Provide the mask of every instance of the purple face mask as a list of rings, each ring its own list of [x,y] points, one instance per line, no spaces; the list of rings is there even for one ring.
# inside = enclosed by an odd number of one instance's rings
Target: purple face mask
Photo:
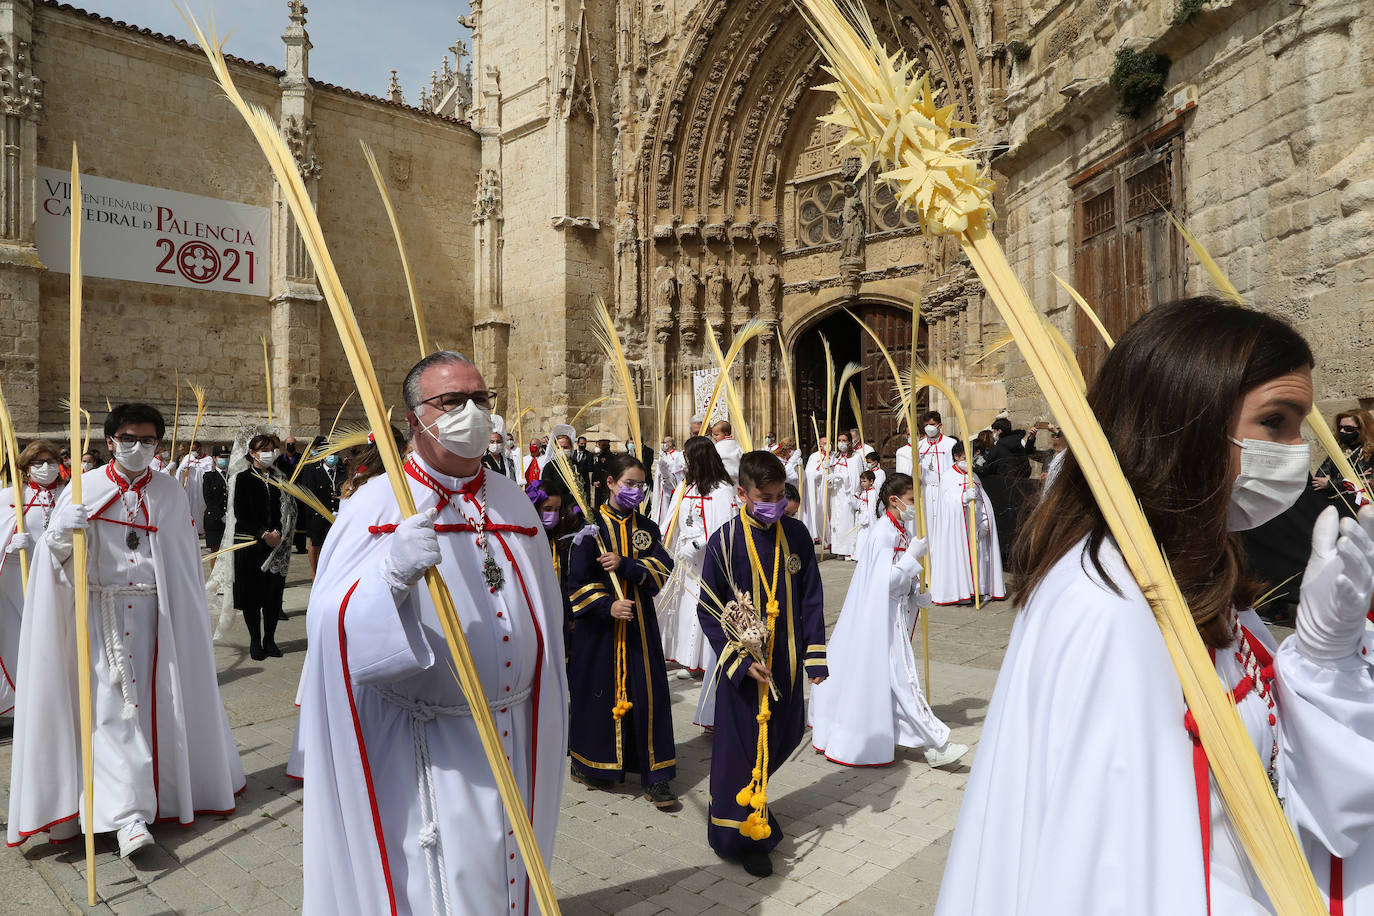
[[[623,486],[614,494],[614,501],[619,508],[626,510],[632,510],[638,507],[645,497],[644,489],[640,488],[634,488],[627,486]]]
[[[560,515],[559,510],[548,510],[540,513],[541,520],[543,525],[546,529],[553,529],[558,524]]]
[[[784,515],[788,504],[788,499],[784,496],[781,500],[774,502],[755,501],[752,506],[751,513],[755,519],[766,525],[774,524]]]

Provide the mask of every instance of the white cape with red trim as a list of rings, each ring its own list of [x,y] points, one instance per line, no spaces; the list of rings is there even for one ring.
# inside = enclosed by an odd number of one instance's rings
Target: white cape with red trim
[[[813,747],[834,762],[855,766],[882,766],[893,762],[896,745],[912,748],[944,747],[950,731],[931,711],[920,685],[911,641],[916,609],[911,604],[913,577],[895,566],[899,547],[908,541],[887,515],[875,519],[868,533],[834,631],[827,641],[828,679],[812,688],[809,710]]]
[[[7,548],[16,531],[13,489],[7,486],[0,498],[0,715],[10,715],[13,711],[18,668],[19,647],[23,614],[24,592],[20,552],[6,552]],[[35,541],[44,535],[46,513],[43,505],[32,505],[25,513],[25,532]],[[24,486],[22,501],[30,504],[35,496],[32,487]],[[56,489],[58,495],[66,484],[62,483]],[[27,554],[31,560],[35,551],[28,549]]]
[[[388,480],[376,477],[346,500],[325,544],[308,610],[309,646],[300,695],[299,741],[304,767],[304,912],[337,916],[442,912],[445,897],[454,914],[534,913],[538,911],[473,720],[457,683],[443,634],[423,582],[398,605],[377,573],[390,547],[391,535],[369,529],[402,521]],[[493,595],[482,578],[482,556],[473,533],[441,532],[441,573],[451,593],[546,863],[552,858],[566,765],[567,697],[561,595],[539,518],[520,486],[495,474],[486,475],[489,522],[526,528],[531,534],[491,531],[490,549],[504,576],[504,586]],[[436,493],[413,479],[410,487],[421,510],[436,505]],[[461,524],[465,517],[451,505],[439,512],[438,525]]]
[[[930,530],[931,598],[936,605],[949,605],[974,598],[973,553],[970,547],[967,519],[962,496],[970,486],[976,491],[976,499],[970,504],[976,507],[977,560],[979,571],[978,589],[984,599],[1002,599],[1006,594],[998,536],[990,503],[977,477],[955,467],[945,473],[938,489],[934,524]]]
[[[148,533],[157,584],[158,617],[155,674],[155,735],[148,736],[157,760],[158,818],[190,824],[197,812],[229,813],[246,781],[218,688],[199,550],[183,488],[168,475],[154,472],[144,492],[150,524],[158,530]],[[58,564],[44,539],[33,553],[19,656],[27,661],[19,670],[9,807],[8,841],[11,845],[76,815],[82,791],[74,603],[70,561]],[[93,515],[118,495],[103,466],[83,474],[83,499]],[[59,497],[54,515],[72,500],[69,488]],[[89,605],[92,618],[100,609],[94,595]]]
[[[825,518],[823,506],[827,496],[827,487],[824,470],[822,466],[826,456],[818,451],[811,454],[805,462],[800,489],[802,497],[802,506],[799,516],[811,534],[813,541],[822,538]],[[827,537],[823,543],[829,542]]]
[[[1192,742],[1184,726],[1185,705],[1158,624],[1113,544],[1102,547],[1103,563],[1121,595],[1107,589],[1079,545],[1058,562],[1018,614],[981,735],[942,880],[936,916],[1038,916],[1042,914],[1207,914],[1214,916],[1251,916],[1273,912],[1221,806],[1214,781],[1209,779],[1210,882],[1205,880]],[[1291,638],[1277,652],[1279,775],[1287,815],[1296,826],[1320,889],[1329,888],[1332,851],[1343,857],[1344,916],[1374,914],[1374,688],[1368,660],[1374,649],[1367,633],[1361,652],[1328,667],[1303,659]],[[1263,761],[1268,761],[1273,739],[1267,703],[1252,690],[1237,707]],[[1217,674],[1232,689],[1244,674],[1231,651],[1218,651]],[[1272,646],[1272,638],[1253,611],[1241,614],[1243,626]]]

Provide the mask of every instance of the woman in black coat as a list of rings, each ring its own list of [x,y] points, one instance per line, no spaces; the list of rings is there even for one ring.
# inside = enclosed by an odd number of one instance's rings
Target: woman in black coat
[[[294,499],[266,481],[283,475],[274,465],[280,451],[277,437],[262,433],[249,441],[248,468],[236,475],[233,502],[236,537],[246,536],[255,538],[254,545],[232,553],[235,564],[233,594],[235,607],[241,610],[250,635],[250,656],[255,660],[283,656],[273,639],[281,611],[297,511]]]

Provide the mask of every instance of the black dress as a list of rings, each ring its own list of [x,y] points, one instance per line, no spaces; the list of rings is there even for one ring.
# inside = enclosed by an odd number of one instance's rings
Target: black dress
[[[289,514],[294,524],[294,505],[284,513],[283,501],[292,499],[277,488],[270,485],[254,469],[245,469],[235,477],[234,509],[236,522],[236,536],[248,536],[256,539],[252,546],[235,551],[232,556],[235,564],[233,592],[234,606],[242,611],[250,636],[250,650],[256,652],[269,648],[275,649],[274,634],[281,614],[286,575],[265,568],[274,551],[261,538],[269,531],[280,531],[284,543],[289,544],[293,532],[285,528],[284,515]]]
[[[301,473],[301,482],[334,515],[338,514],[340,499],[340,491],[345,479],[344,471],[337,465],[332,468],[321,462],[312,464]],[[306,514],[301,506],[305,529],[311,543],[318,549],[323,543],[333,524],[313,510]]]

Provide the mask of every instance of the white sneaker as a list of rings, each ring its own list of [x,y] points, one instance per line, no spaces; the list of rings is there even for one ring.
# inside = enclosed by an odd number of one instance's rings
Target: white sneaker
[[[118,838],[121,858],[126,858],[135,852],[153,844],[153,839],[146,823],[141,820],[136,820],[119,829],[117,834]]]
[[[676,671],[675,675],[676,679],[685,680],[692,679],[692,672],[685,668],[681,668]]]
[[[946,766],[955,763],[969,751],[968,745],[947,742],[944,747],[937,749],[928,749],[925,753],[926,762],[933,768]]]

